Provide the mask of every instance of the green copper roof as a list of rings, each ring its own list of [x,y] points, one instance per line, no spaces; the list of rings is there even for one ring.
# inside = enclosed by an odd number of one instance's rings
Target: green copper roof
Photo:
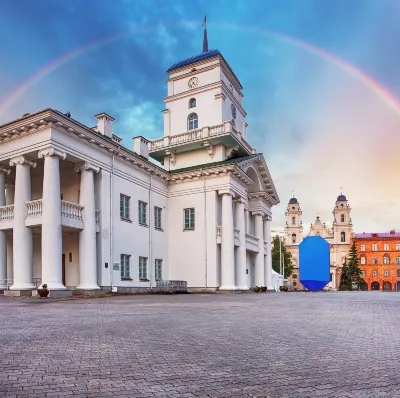
[[[190,171],[200,169],[210,168],[224,165],[233,164],[237,164],[248,160],[257,157],[261,155],[261,154],[257,153],[259,154],[254,154],[246,156],[239,157],[233,158],[228,159],[228,160],[210,163],[209,163],[178,169],[168,171],[172,174]]]

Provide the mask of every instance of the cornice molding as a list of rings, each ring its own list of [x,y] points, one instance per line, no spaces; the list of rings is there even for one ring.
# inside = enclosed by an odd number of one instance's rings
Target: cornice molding
[[[19,165],[27,165],[33,168],[35,168],[37,164],[34,162],[28,160],[23,156],[20,156],[10,159],[10,165],[11,167]]]
[[[233,197],[235,197],[235,193],[232,189],[226,188],[228,189],[222,189],[218,190],[218,194],[222,196],[225,195],[229,195]]]
[[[82,162],[84,163],[79,163],[75,165],[74,170],[75,172],[90,171],[97,173],[100,171],[100,168],[88,162]]]
[[[164,102],[166,103],[179,99],[187,97],[193,97],[193,96],[206,91],[209,91],[216,88],[222,88],[222,84],[223,82],[221,80],[219,81],[202,86],[200,86],[195,89],[184,91],[180,93],[169,96],[164,98]]]
[[[50,156],[58,157],[61,160],[65,160],[67,156],[67,154],[66,153],[56,149],[53,147],[49,147],[43,149],[38,152],[38,158],[42,158]]]

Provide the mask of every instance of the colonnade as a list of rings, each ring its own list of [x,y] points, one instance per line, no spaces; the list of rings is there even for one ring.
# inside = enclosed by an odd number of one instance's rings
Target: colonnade
[[[60,161],[65,160],[67,154],[51,146],[39,151],[38,158],[44,160],[42,207],[42,233],[41,237],[42,257],[42,282],[47,284],[50,290],[61,290],[65,289],[62,278],[62,222],[60,180]],[[36,162],[30,161],[24,155],[10,159],[10,166],[16,168],[15,173],[14,195],[9,195],[7,187],[7,204],[5,192],[5,175],[9,174],[10,170],[0,169],[0,206],[14,204],[13,235],[13,284],[9,290],[25,290],[35,288],[33,281],[33,250],[32,229],[26,225],[26,219],[27,213],[26,202],[31,201],[31,169],[36,167]],[[81,173],[80,190],[80,204],[84,207],[82,211],[83,215],[84,227],[79,233],[79,267],[80,283],[77,289],[99,289],[97,282],[96,231],[94,172],[99,172],[99,168],[87,162],[75,165],[75,172]],[[7,279],[7,243],[5,231],[0,231],[0,279]]]
[[[266,286],[268,290],[273,290],[272,281],[271,235],[271,217],[262,211],[257,211],[251,212],[245,208],[245,202],[243,198],[234,201],[234,195],[232,191],[228,190],[220,190],[219,193],[222,197],[221,232],[221,282],[219,290],[247,290],[249,289],[246,271],[247,264],[246,259],[246,232],[249,232],[250,220],[251,213],[255,218],[255,235],[258,239],[258,251],[255,255],[255,285],[262,286]],[[235,215],[236,227],[239,231],[239,239],[240,243],[236,253],[236,260],[235,262],[234,231],[233,201],[235,204]],[[264,242],[266,242],[267,249],[266,254],[264,251]]]

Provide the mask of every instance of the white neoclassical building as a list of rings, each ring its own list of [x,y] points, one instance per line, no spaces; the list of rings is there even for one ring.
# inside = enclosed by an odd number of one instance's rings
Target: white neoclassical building
[[[135,137],[130,145],[122,146],[120,138],[113,133],[113,118],[105,113],[97,114],[97,127],[90,128],[57,110],[47,109],[0,126],[0,278],[2,285],[10,286],[8,294],[26,294],[39,283],[46,283],[52,291],[114,289],[121,291],[133,291],[154,288],[158,279],[185,280],[191,290],[246,290],[253,285],[266,286],[272,290],[271,238],[270,234],[271,208],[279,199],[263,155],[256,153],[247,140],[246,114],[242,102],[242,87],[237,77],[219,51],[206,49],[200,55],[181,61],[168,69],[168,94],[164,101],[164,136],[151,142],[142,136]],[[149,157],[161,163],[161,168]]]

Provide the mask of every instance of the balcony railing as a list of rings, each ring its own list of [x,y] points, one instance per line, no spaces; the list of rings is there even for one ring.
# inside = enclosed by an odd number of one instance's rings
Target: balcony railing
[[[213,136],[225,133],[225,126],[224,124],[220,124],[220,125],[213,126],[209,128],[209,135],[212,136]]]
[[[0,222],[5,221],[12,221],[14,218],[14,205],[10,205],[6,206],[0,207]]]
[[[154,150],[159,149],[164,147],[164,137],[157,139],[149,142],[150,146],[150,150]]]
[[[203,138],[202,129],[198,129],[196,130],[192,130],[188,132],[182,134],[171,136],[170,137],[170,145],[175,145],[185,143]]]
[[[248,233],[245,234],[246,238],[246,242],[247,240],[248,242],[253,244],[258,245],[259,241],[259,238],[255,236]]]
[[[222,228],[221,226],[217,226],[216,228],[217,242],[219,244],[223,243],[222,242]],[[235,244],[235,245],[239,245],[240,242],[239,237],[240,230],[236,228],[233,228],[233,233]]]
[[[62,201],[61,204],[61,213],[62,217],[63,217],[76,220],[83,221],[82,212],[84,206],[82,206],[74,202]]]
[[[30,201],[25,203],[25,204],[27,208],[27,218],[29,218],[38,217],[42,215],[42,199],[37,199],[39,200]]]
[[[234,238],[240,239],[239,238],[239,236],[240,230],[236,228],[234,228]]]

